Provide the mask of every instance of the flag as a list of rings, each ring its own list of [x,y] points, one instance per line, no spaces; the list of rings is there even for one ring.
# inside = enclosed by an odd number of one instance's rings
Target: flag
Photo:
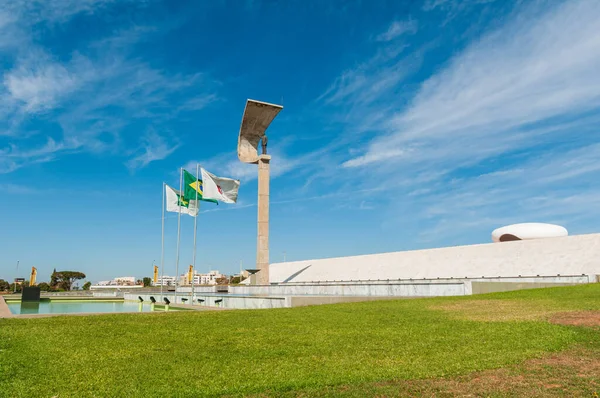
[[[188,200],[181,196],[180,192],[165,184],[166,194],[166,211],[171,212],[180,212],[183,214],[188,214],[194,217],[198,214],[198,202],[194,200]]]
[[[202,168],[201,173],[203,184],[203,198],[206,200],[212,199],[226,203],[236,203],[240,184],[240,181],[234,179],[215,176]]]
[[[154,264],[153,281],[155,285],[158,281],[159,267],[155,265]]]
[[[186,200],[196,200],[196,194],[198,200],[208,201],[209,202],[218,203],[216,200],[204,199],[203,194],[203,180],[197,180],[195,176],[184,169],[183,172],[183,195]]]

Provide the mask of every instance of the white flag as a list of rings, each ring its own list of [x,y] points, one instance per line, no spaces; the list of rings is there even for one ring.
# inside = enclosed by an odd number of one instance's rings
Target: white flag
[[[171,212],[180,212],[183,214],[187,214],[194,217],[198,214],[198,201],[194,200],[185,200],[180,194],[180,192],[165,184],[166,194],[166,211]]]
[[[212,199],[226,203],[235,203],[237,200],[240,183],[241,181],[229,178],[218,177],[201,168],[202,184],[203,189],[202,196],[204,200]]]

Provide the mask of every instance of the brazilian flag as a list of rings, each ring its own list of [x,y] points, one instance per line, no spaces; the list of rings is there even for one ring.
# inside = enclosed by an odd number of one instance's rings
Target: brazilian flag
[[[202,180],[198,180],[193,174],[184,169],[183,172],[183,195],[186,200],[195,200],[197,195],[198,200],[200,200],[208,202],[212,202],[218,204],[218,200],[210,199],[204,200],[202,194]]]

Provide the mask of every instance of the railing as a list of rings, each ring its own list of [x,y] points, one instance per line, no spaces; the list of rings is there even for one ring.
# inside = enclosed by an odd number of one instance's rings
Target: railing
[[[124,294],[123,292],[116,292],[118,291],[112,292],[100,292],[96,291],[94,292],[93,293],[93,297],[113,297],[122,298]]]
[[[92,292],[88,290],[82,290],[78,291],[68,291],[60,292],[46,291],[48,292],[42,291],[41,294],[43,296],[59,296],[63,297],[70,296],[76,297],[85,296],[92,296]]]
[[[562,278],[577,278],[588,277],[589,281],[593,282],[591,276],[586,274],[574,275],[567,275],[557,274],[555,275],[529,275],[507,276],[484,276],[478,277],[474,276],[456,277],[419,278],[378,279],[342,280],[344,279],[336,280],[304,281],[296,281],[275,283],[270,285],[261,285],[264,286],[276,286],[309,285],[340,284],[370,284],[393,283],[409,283],[445,281],[477,280],[486,279],[502,279],[551,278],[561,277]]]

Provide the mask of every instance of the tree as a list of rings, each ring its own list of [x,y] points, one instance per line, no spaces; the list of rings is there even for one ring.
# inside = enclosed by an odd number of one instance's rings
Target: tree
[[[40,291],[50,291],[51,289],[50,285],[48,283],[44,282],[39,282],[41,283],[37,284],[37,287],[40,288]]]
[[[225,277],[221,277],[216,279],[216,283],[219,285],[226,285],[228,283],[228,279],[225,275]]]
[[[86,275],[84,273],[76,271],[60,271],[58,272],[54,271],[51,278],[56,278],[56,287],[63,289],[67,291],[71,290],[72,284],[77,280],[86,278]]]
[[[10,287],[10,283],[2,279],[0,279],[0,291],[9,291]]]
[[[239,284],[241,281],[241,277],[239,276],[232,276],[230,280],[230,284]]]
[[[144,287],[148,287],[151,286],[152,282],[152,279],[149,277],[144,277],[143,280],[143,285]]]
[[[11,283],[9,287],[9,291],[11,292],[15,292],[20,293],[22,289],[20,283]]]
[[[83,285],[82,289],[85,290],[90,290],[90,288],[92,284],[90,281],[88,281]]]
[[[50,286],[52,289],[56,289],[59,287],[58,284],[59,283],[56,268],[54,268],[53,272],[51,275]]]

